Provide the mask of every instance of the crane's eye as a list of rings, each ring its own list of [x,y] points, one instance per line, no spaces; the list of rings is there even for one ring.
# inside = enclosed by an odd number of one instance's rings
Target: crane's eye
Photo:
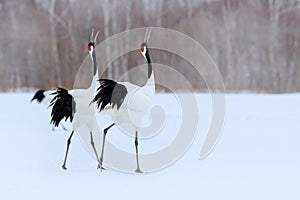
[[[142,47],[140,48],[141,52],[144,52],[144,46],[140,46]]]

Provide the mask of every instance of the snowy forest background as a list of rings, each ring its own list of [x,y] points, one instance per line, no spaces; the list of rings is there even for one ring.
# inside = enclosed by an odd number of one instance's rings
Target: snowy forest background
[[[241,0],[174,0],[170,1],[156,0],[88,0],[84,1],[68,0],[0,0],[0,29],[1,33],[0,42],[0,92],[15,91],[19,89],[48,88],[59,86],[72,88],[77,71],[87,54],[87,39],[92,27],[101,32],[99,42],[110,36],[132,28],[154,26],[167,28],[179,31],[195,39],[206,49],[216,63],[221,73],[228,92],[250,91],[255,92],[280,93],[300,92],[300,0],[255,0],[251,1]],[[170,53],[152,50],[151,55],[156,62],[171,66],[187,77],[192,77],[194,72],[183,65],[189,65],[181,58]],[[104,76],[117,79],[131,67],[144,63],[144,60],[137,59],[137,54],[130,53],[123,56],[109,67]],[[206,87],[203,81],[196,78],[190,78],[191,84],[200,91],[206,91]],[[167,74],[156,73],[157,76],[167,77]],[[140,79],[138,75],[132,79]],[[180,89],[180,84],[174,88]]]

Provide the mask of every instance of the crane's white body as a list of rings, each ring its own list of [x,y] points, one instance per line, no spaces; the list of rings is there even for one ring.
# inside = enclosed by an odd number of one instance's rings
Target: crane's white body
[[[147,114],[152,104],[152,100],[155,93],[154,73],[152,73],[150,77],[144,86],[141,87],[136,85],[129,82],[117,82],[117,83],[125,86],[128,92],[120,108],[118,110],[116,107],[112,108],[111,105],[106,106],[101,112],[102,114],[106,114],[111,116],[116,125],[129,124],[133,125],[136,130],[140,130],[142,126],[142,120]]]
[[[86,125],[89,131],[92,132],[94,127],[94,125],[96,122],[95,111],[96,113],[95,105],[94,103],[90,104],[91,100],[94,96],[95,92],[97,86],[99,86],[98,77],[98,73],[96,73],[96,74],[93,78],[90,87],[87,89],[78,89],[70,90],[69,92],[73,97],[76,104],[74,117],[72,123],[73,129],[74,131],[78,130],[81,126]]]

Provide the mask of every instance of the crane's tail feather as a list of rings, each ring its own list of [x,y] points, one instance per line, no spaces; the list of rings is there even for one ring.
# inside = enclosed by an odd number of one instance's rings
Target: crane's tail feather
[[[111,106],[113,109],[115,105],[116,107],[117,105],[117,109],[119,109],[124,101],[125,97],[126,96],[128,92],[125,86],[116,82],[112,80],[106,79],[100,79],[99,82],[100,82],[100,86],[98,88],[95,96],[91,103],[96,103],[97,108],[101,111],[107,107],[107,106]]]
[[[35,100],[39,103],[41,103],[45,97],[45,93],[44,95],[45,90],[38,90],[34,95],[30,102],[33,102],[31,101]]]
[[[69,117],[71,122],[72,122],[74,116],[76,103],[75,102],[73,97],[66,89],[62,88],[58,88],[50,95],[54,95],[54,96],[50,103],[49,107],[53,106],[52,107],[51,116],[51,121],[50,123],[55,125],[57,127],[62,119],[65,118],[65,122]]]

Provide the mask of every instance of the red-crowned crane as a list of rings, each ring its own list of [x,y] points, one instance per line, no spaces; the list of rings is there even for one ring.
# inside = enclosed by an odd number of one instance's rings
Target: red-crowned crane
[[[48,107],[50,103],[52,98],[51,93],[53,93],[53,90],[45,90],[41,89],[37,91],[34,95],[30,102],[34,102],[32,101],[36,100],[36,102],[45,106]],[[67,130],[61,122],[60,124],[64,131],[68,131]],[[52,127],[52,131],[54,131],[54,124]]]
[[[95,105],[90,105],[90,101],[94,96],[96,88],[99,85],[98,80],[99,79],[95,48],[98,31],[93,39],[93,30],[90,35],[90,41],[88,44],[88,51],[91,57],[93,64],[93,77],[90,86],[86,89],[76,89],[68,91],[68,90],[61,88],[57,88],[53,95],[55,95],[51,101],[52,110],[51,115],[51,123],[57,126],[64,117],[67,121],[68,117],[72,123],[72,131],[67,141],[66,151],[64,160],[62,168],[67,170],[66,165],[67,158],[72,137],[75,131],[76,131],[82,126],[86,126],[89,130],[91,145],[95,154],[96,158],[98,162],[98,169],[100,166],[99,158],[95,146],[93,138],[93,129],[96,122],[95,113]]]
[[[96,102],[97,109],[100,109],[100,113],[108,114],[111,115],[115,123],[112,123],[111,125],[104,129],[103,138],[102,150],[100,158],[100,166],[102,166],[103,160],[104,149],[105,141],[108,130],[116,124],[129,123],[134,127],[135,131],[135,138],[134,142],[135,146],[136,162],[136,173],[142,173],[139,162],[138,145],[138,133],[141,128],[142,120],[151,106],[152,102],[152,98],[155,93],[155,84],[154,75],[149,54],[148,45],[148,41],[150,36],[151,30],[147,29],[143,42],[140,49],[141,53],[146,60],[148,68],[148,77],[147,81],[143,86],[139,86],[128,82],[118,82],[113,80],[105,79],[100,79],[100,85],[94,98],[91,102]]]

